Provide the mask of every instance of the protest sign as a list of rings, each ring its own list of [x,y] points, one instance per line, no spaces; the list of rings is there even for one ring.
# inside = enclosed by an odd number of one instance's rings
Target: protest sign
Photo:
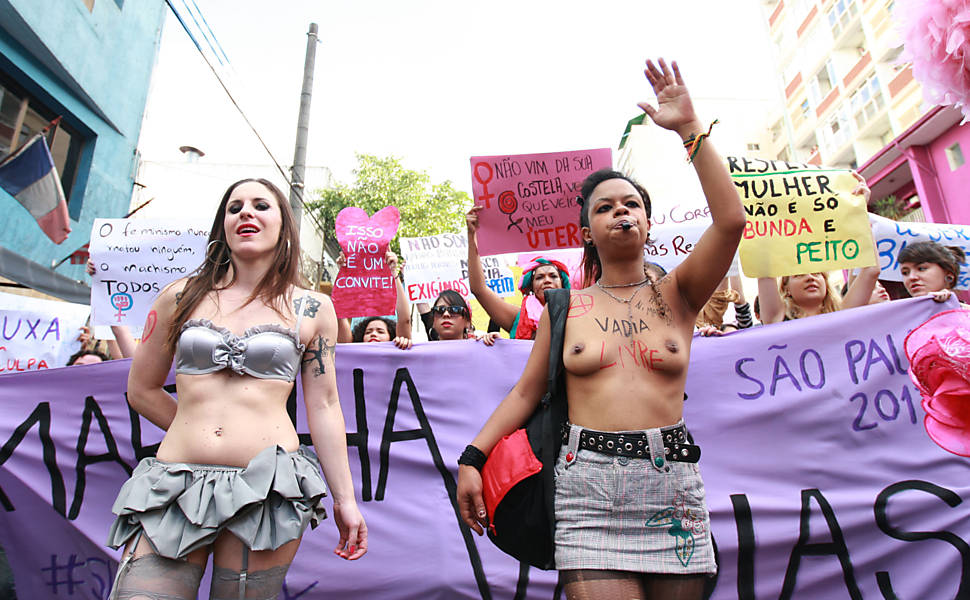
[[[605,149],[524,155],[471,157],[473,195],[476,205],[485,207],[479,215],[478,245],[482,255],[491,255],[511,252],[576,247],[582,246],[578,225],[579,209],[576,198],[580,193],[581,183],[591,172],[612,166],[611,150]]]
[[[747,222],[739,248],[742,269],[747,277],[770,277],[870,266],[876,263],[864,196],[851,194],[860,184],[848,170],[823,168],[812,165],[727,156],[727,166],[747,214]]]
[[[467,250],[467,235],[463,233],[457,234],[446,233],[437,235],[412,238],[401,238],[401,251],[405,261],[404,272],[406,289],[410,303],[432,303],[441,291],[452,289],[468,299],[471,295],[468,279]],[[507,297],[515,294],[517,288],[509,266],[515,260],[506,255],[480,257],[486,285],[500,296]]]
[[[470,293],[467,283],[464,279],[461,266],[467,255],[467,238],[464,233],[460,234],[445,233],[437,235],[400,239],[401,254],[405,260],[404,267],[405,288],[411,303],[431,303],[442,290],[453,289],[467,297]]]
[[[919,241],[933,241],[945,246],[961,248],[966,256],[970,256],[970,225],[961,225],[940,223],[898,222],[873,214],[869,214],[876,245],[879,264],[881,270],[879,278],[891,281],[903,281],[899,269],[898,254],[909,244]],[[965,259],[960,268],[955,288],[965,290],[970,288],[970,263]]]
[[[906,332],[937,312],[957,306],[924,298],[864,307],[710,338],[693,339],[684,417],[703,453],[701,464],[720,565],[711,598],[964,598],[970,594],[970,569],[966,565],[970,519],[970,460],[944,452],[926,435],[918,392],[909,380],[902,342]],[[464,341],[425,343],[403,353],[390,343],[338,345],[336,357],[337,384],[346,426],[353,483],[369,532],[369,554],[351,566],[331,555],[338,536],[331,520],[307,532],[286,579],[283,598],[310,600],[321,598],[552,598],[557,574],[524,567],[463,527],[457,516],[455,459],[519,376],[533,344],[501,340],[495,348]],[[121,552],[104,549],[113,498],[139,458],[153,453],[162,433],[129,410],[124,397],[129,360],[0,376],[0,439],[5,450],[0,459],[0,539],[16,576],[17,593],[26,598],[66,597],[105,600]],[[291,405],[302,441],[309,442],[305,412],[298,397]]]
[[[210,230],[207,225],[182,221],[147,219],[94,219],[89,250],[95,269],[91,287],[91,320],[93,325],[119,325],[129,327],[135,336],[139,336],[151,305],[158,293],[171,282],[190,275],[199,267],[204,259]]]
[[[0,292],[0,320],[2,336],[0,340],[0,373],[18,372],[46,369],[64,366],[70,356],[80,348],[80,343],[77,339],[90,311],[90,306],[71,303],[52,301]]]
[[[703,234],[711,224],[710,217],[702,217],[697,219],[681,223],[670,223],[659,225],[652,225],[649,234],[652,242],[645,245],[645,259],[661,266],[665,271],[670,272],[684,260],[691,253]],[[737,254],[726,275],[731,276],[738,274],[738,261]]]
[[[394,313],[396,296],[394,276],[385,260],[387,249],[399,226],[400,216],[397,207],[389,206],[383,208],[370,217],[361,208],[347,206],[338,213],[335,224],[337,238],[346,260],[335,279],[331,297],[338,317],[380,316]]]

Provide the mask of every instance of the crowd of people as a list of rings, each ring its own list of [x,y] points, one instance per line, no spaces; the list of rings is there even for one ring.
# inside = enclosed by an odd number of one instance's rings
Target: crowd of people
[[[549,294],[565,292],[572,300],[561,356],[569,412],[556,465],[556,563],[567,598],[701,598],[706,579],[717,570],[697,455],[665,452],[675,442],[688,449],[697,446],[682,418],[692,336],[723,336],[761,324],[772,324],[890,300],[874,266],[850,275],[841,293],[831,272],[758,279],[756,299],[749,305],[739,276],[727,276],[747,219],[733,182],[694,110],[677,64],[647,61],[645,75],[657,96],[657,105],[639,104],[653,122],[683,141],[707,200],[712,222],[687,258],[669,273],[646,258],[652,203],[647,191],[622,172],[597,170],[582,183],[578,220],[583,246],[581,276],[551,256],[538,256],[522,268],[520,306],[509,303],[487,286],[477,243],[481,206],[467,212],[469,288],[491,323],[487,331],[476,331],[467,299],[454,290],[443,290],[432,303],[416,305],[427,339],[496,345],[500,329],[515,339],[535,340],[522,376],[459,458],[458,492],[461,517],[479,535],[488,527],[480,470],[496,442],[524,424],[546,390],[552,331],[547,311],[537,320],[526,307],[531,296],[543,307]],[[155,457],[143,459],[118,494],[108,545],[123,549],[112,598],[194,598],[210,554],[213,562],[211,598],[272,598],[277,594],[305,530],[325,519],[322,497],[332,495],[332,516],[340,534],[335,554],[346,560],[360,559],[368,550],[368,530],[353,493],[334,365],[337,343],[390,343],[405,352],[413,346],[412,315],[394,252],[385,257],[396,279],[396,315],[338,320],[328,295],[302,287],[299,275],[299,239],[288,201],[270,181],[245,178],[227,188],[213,221],[203,264],[197,272],[164,288],[151,308],[151,323],[137,345],[125,328],[116,327],[112,358],[132,357],[127,396],[134,410],[166,432]],[[956,287],[964,252],[931,241],[909,244],[898,257],[907,294],[945,301]],[[652,513],[674,503],[675,495],[698,524],[690,566],[668,559],[677,540],[665,531],[638,528]],[[656,369],[601,369],[620,354],[619,342],[636,342],[659,350]],[[301,377],[313,449],[301,446],[285,404],[297,378]],[[83,347],[68,364],[88,364],[109,359],[106,353],[90,348],[90,331],[81,332]],[[609,319],[646,324],[626,331],[621,341],[595,323]],[[630,496],[604,503],[592,502],[591,495],[616,488],[620,480]],[[162,387],[174,361],[178,402]],[[243,480],[262,495],[242,498],[234,491]],[[633,447],[595,442],[617,438],[634,441]],[[856,193],[869,193],[862,181]]]

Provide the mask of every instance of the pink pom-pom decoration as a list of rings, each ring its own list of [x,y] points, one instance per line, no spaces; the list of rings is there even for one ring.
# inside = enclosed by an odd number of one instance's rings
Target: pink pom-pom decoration
[[[924,426],[930,438],[946,451],[970,458],[970,312],[960,309],[942,312],[932,317],[908,334],[904,342],[904,350],[910,362],[910,376],[920,392],[925,413]]]
[[[964,116],[964,121],[970,120],[970,0],[896,0],[894,18],[904,39],[904,52],[900,59],[912,62],[913,76],[923,87],[926,99],[937,104],[950,104],[960,109]]]

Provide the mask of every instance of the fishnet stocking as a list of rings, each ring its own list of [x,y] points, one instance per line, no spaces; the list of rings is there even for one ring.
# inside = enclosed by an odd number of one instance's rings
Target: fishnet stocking
[[[701,576],[653,575],[622,571],[596,570],[565,570],[560,572],[560,579],[567,600],[699,600],[703,597],[705,578]]]

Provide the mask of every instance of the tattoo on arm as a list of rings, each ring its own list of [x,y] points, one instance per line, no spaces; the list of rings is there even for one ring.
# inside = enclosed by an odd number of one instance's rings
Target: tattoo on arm
[[[151,310],[147,316],[145,325],[143,329],[142,340],[144,342],[148,341],[154,331],[157,321],[157,313],[155,310]]]
[[[312,369],[312,373],[316,377],[326,373],[326,363],[333,364],[336,344],[330,342],[329,338],[324,338],[318,335],[315,340],[312,340],[305,350],[302,361],[304,370],[308,369]]]
[[[306,301],[305,306],[303,309],[303,314],[311,318],[315,317],[319,308],[322,305],[320,301],[310,296],[306,296],[294,300],[294,310],[298,315],[304,300]]]
[[[180,291],[175,293],[175,299],[176,305],[180,303],[183,296],[183,293],[184,292]]]

